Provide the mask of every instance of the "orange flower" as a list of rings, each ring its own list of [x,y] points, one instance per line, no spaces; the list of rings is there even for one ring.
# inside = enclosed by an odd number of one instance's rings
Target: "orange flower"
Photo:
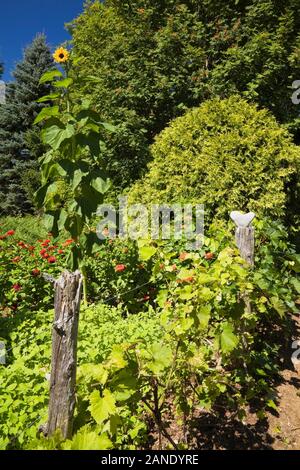
[[[72,244],[73,242],[74,244],[74,240],[73,239],[70,239],[66,240],[63,244],[63,246],[67,246]]]
[[[179,260],[182,261],[183,261],[187,258],[188,254],[189,253],[183,252],[182,252],[179,257]]]
[[[119,264],[115,266],[115,272],[123,272],[126,268],[127,267],[123,264]]]

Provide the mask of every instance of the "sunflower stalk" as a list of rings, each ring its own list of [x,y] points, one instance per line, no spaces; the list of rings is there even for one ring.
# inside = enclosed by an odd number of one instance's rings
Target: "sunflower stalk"
[[[53,58],[62,68],[49,71],[41,77],[41,83],[51,83],[56,92],[52,95],[44,97],[41,101],[50,101],[53,105],[43,109],[34,122],[42,124],[41,137],[48,150],[41,168],[43,185],[36,194],[37,203],[44,211],[47,222],[47,228],[57,237],[62,233],[67,232],[74,243],[66,266],[73,271],[80,268],[83,278],[83,300],[86,305],[88,301],[88,294],[87,275],[85,265],[85,259],[93,254],[99,245],[100,241],[91,226],[99,205],[103,203],[104,196],[109,186],[100,156],[101,152],[100,145],[108,128],[112,131],[113,127],[103,122],[100,115],[92,108],[88,108],[85,102],[79,103],[71,98],[76,94],[76,88],[80,83],[76,77],[76,56],[71,52],[60,46],[53,54]]]

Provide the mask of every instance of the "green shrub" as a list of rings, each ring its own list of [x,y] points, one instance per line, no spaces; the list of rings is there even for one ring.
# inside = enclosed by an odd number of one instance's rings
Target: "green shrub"
[[[288,132],[277,124],[275,119],[265,110],[258,110],[256,106],[236,96],[224,100],[216,99],[205,102],[198,108],[191,110],[184,116],[176,119],[157,138],[152,148],[153,161],[149,166],[149,171],[144,178],[133,186],[130,193],[130,200],[145,203],[182,202],[205,203],[206,223],[214,217],[228,219],[231,210],[254,211],[260,216],[267,216],[274,219],[288,217],[290,222],[296,224],[295,215],[300,204],[299,187],[300,149],[293,144]]]

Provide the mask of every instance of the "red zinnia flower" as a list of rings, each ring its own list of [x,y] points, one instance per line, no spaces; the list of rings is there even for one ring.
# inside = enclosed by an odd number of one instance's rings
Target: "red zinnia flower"
[[[35,276],[39,276],[40,274],[40,270],[36,268],[32,270],[32,275]]]
[[[56,262],[56,258],[53,256],[52,256],[48,258],[48,263],[51,263],[52,264]]]
[[[210,260],[214,258],[214,254],[210,252],[207,252],[204,256],[206,260]]]
[[[12,262],[17,263],[22,259],[20,258],[22,257],[19,256],[15,257],[12,261]]]
[[[13,287],[12,287],[15,292],[16,292],[20,291],[22,287],[21,286],[20,284],[14,284]]]
[[[44,241],[40,244],[44,247],[48,247],[48,246],[51,241],[51,240],[48,239]]]
[[[115,266],[115,271],[118,272],[123,272],[126,268],[127,267],[123,264],[119,264]]]
[[[47,250],[46,249],[42,249],[40,252],[40,255],[43,256],[47,253]]]
[[[23,247],[25,247],[25,243],[22,241],[20,242],[18,242],[18,246]]]
[[[15,231],[14,230],[10,230],[8,231],[7,231],[6,235],[11,236],[15,234]]]
[[[58,254],[63,254],[64,252],[64,250],[60,249],[58,250]]]

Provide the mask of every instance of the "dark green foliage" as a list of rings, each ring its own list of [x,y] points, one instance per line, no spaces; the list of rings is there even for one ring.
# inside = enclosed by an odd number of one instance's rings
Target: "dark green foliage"
[[[39,34],[25,51],[23,61],[18,64],[13,74],[15,81],[7,85],[6,104],[0,107],[0,214],[18,214],[30,211],[32,207],[31,198],[38,178],[37,159],[42,153],[42,148],[35,135],[35,131],[32,131],[32,123],[43,105],[35,103],[37,99],[49,91],[49,86],[39,86],[39,80],[42,74],[51,67],[52,63],[50,51],[46,43],[45,36]]]
[[[277,0],[232,0],[225,2],[220,0],[188,1],[177,0],[165,1],[131,1],[107,0],[103,6],[98,2],[89,2],[83,14],[72,24],[75,51],[85,59],[80,63],[81,77],[86,82],[82,87],[82,93],[89,96],[107,120],[120,124],[119,132],[111,136],[107,145],[106,160],[114,181],[120,187],[124,187],[141,174],[149,157],[148,145],[170,120],[180,115],[188,108],[199,105],[205,99],[216,96],[226,97],[235,93],[270,109],[279,121],[286,124],[298,139],[299,129],[298,108],[291,102],[292,82],[300,77],[300,57],[299,14],[300,0],[289,0],[285,2]]]

